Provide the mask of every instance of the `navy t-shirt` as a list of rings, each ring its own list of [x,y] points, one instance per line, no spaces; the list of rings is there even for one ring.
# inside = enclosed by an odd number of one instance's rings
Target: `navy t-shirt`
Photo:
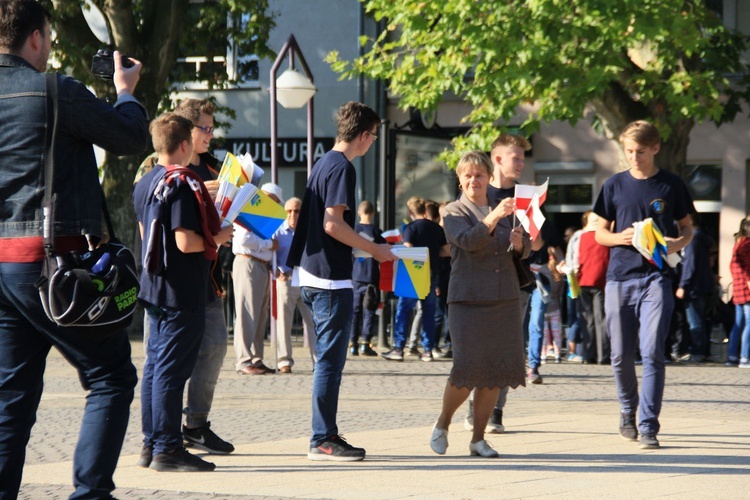
[[[655,175],[647,179],[636,179],[628,171],[617,173],[605,182],[594,205],[594,212],[601,217],[613,223],[611,229],[613,233],[618,233],[638,222],[650,217],[665,236],[676,237],[680,233],[675,223],[695,211],[691,197],[682,179],[674,174],[660,169]],[[657,267],[647,261],[633,245],[611,247],[610,260],[607,273],[607,281],[621,281],[644,277],[660,271]],[[661,272],[670,272],[666,267]]]
[[[487,194],[488,200],[498,203],[504,199],[515,196],[515,186],[508,188],[498,188],[488,184],[487,190]]]
[[[374,258],[354,258],[352,280],[369,284],[378,285],[379,281],[379,264]],[[372,224],[364,224],[357,222],[354,228],[355,232],[359,234],[363,233],[372,238],[375,243],[386,243],[386,240],[381,236],[381,232],[379,228]]]
[[[343,205],[348,208],[344,211],[343,218],[346,224],[353,228],[355,220],[355,194],[356,172],[354,166],[348,160],[343,153],[331,150],[317,161],[312,170],[303,199],[299,220],[290,249],[287,266],[291,268],[298,266],[318,278],[330,280],[352,280],[352,248],[324,233],[324,216],[326,208]]]
[[[168,308],[194,310],[206,307],[210,261],[205,258],[203,252],[184,253],[177,248],[174,233],[175,229],[182,228],[202,234],[198,203],[195,195],[188,185],[183,185],[170,197],[167,208],[163,214],[165,259],[166,265],[162,273],[150,276],[144,269],[141,273],[139,299],[151,304]],[[133,201],[137,220],[144,225],[144,236],[142,244],[142,255],[146,254],[149,242],[151,216],[149,214],[154,204],[153,194],[156,182],[164,176],[165,170],[163,166],[157,165],[136,184],[133,194]]]
[[[447,243],[444,231],[440,225],[429,219],[416,219],[406,226],[403,233],[403,241],[410,244],[414,247],[426,247],[429,249],[431,273],[435,275],[439,272],[439,254],[441,247]]]

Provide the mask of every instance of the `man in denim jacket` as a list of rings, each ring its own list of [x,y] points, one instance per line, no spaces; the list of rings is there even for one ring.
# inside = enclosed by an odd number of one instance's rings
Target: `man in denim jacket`
[[[95,340],[85,329],[56,327],[45,315],[34,283],[40,276],[43,257],[41,204],[44,191],[45,136],[48,126],[45,72],[51,45],[50,14],[34,0],[0,0],[0,177],[0,361],[0,498],[16,498],[20,485],[26,448],[41,396],[46,356],[53,344],[76,369],[88,395],[74,458],[73,477],[75,491],[70,498],[110,498],[114,485],[112,477],[124,439],[137,374],[130,358],[130,347],[125,330]],[[54,152],[56,205],[55,248],[58,252],[87,249],[87,236],[102,237],[101,188],[92,143],[119,155],[142,154],[148,142],[146,110],[132,96],[142,64],[134,60],[134,67],[124,69],[116,51],[114,81],[118,97],[114,107],[99,101],[81,82],[58,74],[58,126]]]

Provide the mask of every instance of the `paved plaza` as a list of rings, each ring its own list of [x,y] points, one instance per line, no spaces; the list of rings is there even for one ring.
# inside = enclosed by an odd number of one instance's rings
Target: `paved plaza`
[[[130,424],[115,477],[117,497],[130,499],[279,498],[341,499],[464,498],[747,498],[750,494],[750,371],[712,363],[699,366],[676,364],[668,365],[660,450],[644,451],[617,436],[618,408],[610,366],[567,364],[542,366],[544,384],[511,391],[505,411],[506,434],[487,437],[500,453],[499,460],[468,457],[470,434],[463,426],[465,407],[459,411],[450,430],[448,454],[438,457],[429,448],[430,431],[440,409],[443,388],[452,363],[447,359],[425,364],[410,356],[402,363],[351,356],[346,365],[339,411],[339,429],[352,444],[368,449],[366,461],[350,463],[311,462],[306,459],[310,422],[311,363],[302,345],[295,345],[296,364],[291,375],[240,376],[234,370],[234,352],[230,344],[210,417],[212,429],[237,447],[232,455],[207,457],[218,466],[210,473],[161,473],[135,466],[141,446],[139,387],[132,408]],[[85,399],[73,369],[53,350],[48,360],[44,394],[30,442],[20,497],[26,499],[66,498],[71,492],[72,457]],[[133,340],[133,357],[140,374],[143,363],[143,343]]]

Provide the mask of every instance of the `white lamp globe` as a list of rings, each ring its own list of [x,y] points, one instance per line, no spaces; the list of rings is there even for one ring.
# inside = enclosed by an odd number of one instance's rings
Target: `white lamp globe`
[[[289,68],[282,73],[276,80],[276,96],[277,102],[285,108],[292,109],[303,107],[316,92],[316,88],[309,78],[294,69]]]

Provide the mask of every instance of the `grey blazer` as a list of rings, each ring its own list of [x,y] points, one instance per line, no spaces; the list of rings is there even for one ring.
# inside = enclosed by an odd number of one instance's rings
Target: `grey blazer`
[[[511,218],[507,217],[499,221],[492,234],[487,234],[488,228],[482,221],[485,214],[462,193],[458,201],[449,204],[444,210],[444,228],[447,240],[451,245],[451,270],[447,302],[511,300],[520,297],[519,285],[511,254],[507,250],[510,244]],[[528,234],[524,233],[522,258],[528,258],[531,246]],[[498,204],[490,202],[493,208]]]

